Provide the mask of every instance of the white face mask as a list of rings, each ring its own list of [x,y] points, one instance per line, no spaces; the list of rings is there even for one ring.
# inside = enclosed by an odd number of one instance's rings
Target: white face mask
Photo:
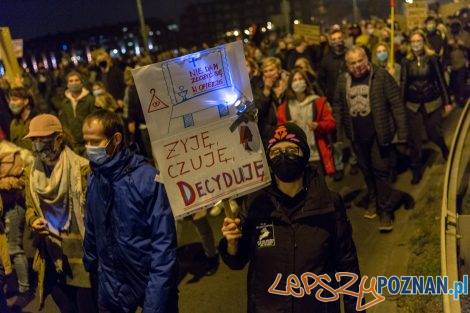
[[[307,86],[306,81],[304,80],[296,80],[298,81],[293,81],[291,86],[292,90],[296,93],[302,93],[306,90]]]
[[[104,90],[102,89],[97,89],[93,91],[93,94],[95,97],[100,95],[104,94]]]

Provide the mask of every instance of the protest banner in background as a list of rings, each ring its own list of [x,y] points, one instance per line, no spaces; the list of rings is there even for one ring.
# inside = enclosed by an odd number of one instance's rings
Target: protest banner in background
[[[13,52],[17,59],[18,58],[22,58],[23,56],[23,39],[14,39],[10,41],[13,47]],[[0,60],[2,60],[3,56],[1,50],[0,51]]]
[[[445,20],[450,16],[454,16],[455,13],[460,10],[466,7],[470,7],[470,3],[468,2],[457,2],[455,3],[451,3],[441,4],[439,7],[439,12],[441,17]]]
[[[399,25],[401,31],[408,31],[407,24],[406,16],[404,15],[395,14],[395,20]]]
[[[158,180],[164,183],[174,215],[178,218],[195,213],[214,204],[220,200],[237,197],[265,187],[270,183],[270,175],[258,129],[255,122],[242,122],[233,133],[229,128],[237,118],[236,102],[254,101],[246,67],[242,42],[239,41],[133,70],[133,74],[152,143],[152,150],[160,171]]]
[[[305,24],[294,24],[294,34],[298,35],[302,35],[306,40],[309,45],[319,45],[321,41],[320,36],[321,38],[321,35],[320,26]]]
[[[406,3],[406,17],[408,30],[413,30],[414,28],[421,27],[424,23],[428,15],[428,5],[427,0],[414,0],[413,3]]]
[[[5,67],[6,72],[5,75],[11,84],[15,85],[17,80],[22,76],[22,71],[19,65],[17,60],[18,54],[18,42],[16,48],[11,39],[9,28],[5,27],[0,27],[0,52],[2,56],[2,61]],[[21,46],[21,56],[22,54],[22,45]],[[22,44],[22,39],[20,43]]]

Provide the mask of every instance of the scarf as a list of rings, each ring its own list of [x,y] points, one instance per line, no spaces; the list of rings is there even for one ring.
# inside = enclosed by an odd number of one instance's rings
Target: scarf
[[[31,194],[34,206],[37,211],[43,217],[47,216],[58,219],[54,221],[48,221],[48,228],[49,234],[46,240],[46,246],[50,255],[54,261],[58,272],[62,272],[62,265],[61,232],[71,232],[72,216],[75,216],[79,232],[82,238],[84,237],[84,227],[85,195],[83,192],[81,180],[81,168],[89,163],[87,160],[75,154],[71,149],[66,146],[59,156],[59,159],[52,171],[50,178],[45,174],[45,170],[43,162],[36,158],[30,176],[30,186]]]

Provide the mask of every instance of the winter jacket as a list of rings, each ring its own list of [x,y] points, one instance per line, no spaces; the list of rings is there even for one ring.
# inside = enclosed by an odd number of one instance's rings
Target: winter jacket
[[[448,49],[446,36],[438,30],[437,30],[429,32],[428,30],[426,33],[426,37],[428,42],[430,46],[441,59],[447,53],[447,49]]]
[[[37,115],[37,111],[33,108],[30,107],[30,113],[27,119],[24,121],[21,120],[20,116],[14,116],[10,123],[10,131],[9,129],[10,137],[10,141],[14,144],[22,148],[27,150],[32,151],[32,144],[30,138],[24,139],[24,138],[29,132],[29,126],[32,119]]]
[[[82,288],[90,288],[90,275],[86,272],[82,261],[83,255],[83,237],[78,234],[71,233],[67,234],[63,233],[61,236],[61,243],[64,263],[63,268],[67,269],[65,273],[66,279],[65,284]],[[45,306],[45,300],[51,291],[50,286],[45,286],[47,279],[45,279],[47,261],[52,262],[47,249],[44,236],[35,234],[33,244],[35,251],[32,267],[38,276],[38,284],[37,289],[39,296],[40,310]],[[26,224],[31,228],[34,221],[41,217],[41,213],[36,209],[30,187],[30,175],[32,170],[32,166],[28,166],[25,170],[24,176],[26,188],[26,211],[25,216]],[[88,165],[80,167],[80,175],[82,190],[86,195],[86,180],[90,172],[90,167]]]
[[[277,110],[279,106],[284,100],[285,97],[283,93],[278,99],[273,91],[266,97],[263,92],[264,84],[258,86],[253,92],[254,98],[254,103],[258,111],[258,126],[262,140],[265,145],[266,146],[270,136],[273,132],[276,127],[277,123]]]
[[[371,65],[369,85],[370,89],[369,94],[370,105],[376,134],[378,142],[381,146],[387,146],[391,144],[396,131],[400,140],[406,140],[408,137],[408,127],[405,109],[400,94],[400,90],[394,79],[386,70],[375,65]],[[349,110],[350,105],[349,100],[349,93],[352,79],[350,73],[345,73],[339,77],[333,105],[333,110],[336,122],[336,127],[339,133],[340,139],[343,134],[351,141],[355,141],[352,119]]]
[[[74,139],[75,143],[74,150],[77,154],[82,155],[84,154],[84,147],[85,143],[83,137],[82,129],[85,118],[96,109],[95,104],[95,98],[91,95],[89,91],[83,88],[80,96],[76,99],[72,97],[70,91],[65,91],[65,97],[60,107],[59,118],[64,128],[65,128],[70,132]],[[76,106],[73,105],[74,102],[77,102]]]
[[[449,61],[452,71],[456,71],[462,68],[466,65],[469,60],[470,50],[470,33],[464,30],[456,34],[449,33],[448,37],[449,41],[453,44],[449,44]]]
[[[443,106],[450,103],[449,93],[448,95],[447,85],[444,78],[444,73],[441,64],[436,56],[430,56],[424,55],[419,62],[415,57],[412,61],[405,58],[402,62],[401,84],[402,88],[402,96],[405,102],[410,102],[418,104],[423,104],[441,98]]]
[[[331,51],[329,51],[324,57],[320,65],[318,72],[318,79],[321,86],[326,96],[330,101],[334,98],[335,90],[336,85],[339,77],[342,73],[346,71],[345,59],[345,55],[343,54],[338,55]]]
[[[109,69],[109,71],[105,73],[101,73],[101,79],[107,91],[117,100],[122,100],[124,97],[125,86],[124,79],[124,74],[122,70],[116,65],[112,65]]]
[[[314,132],[316,146],[320,154],[320,156],[326,175],[334,174],[335,170],[331,147],[328,136],[335,128],[336,122],[330,109],[325,97],[316,97],[312,104],[313,115],[311,119],[319,124],[318,128]],[[288,102],[284,101],[278,109],[277,113],[278,121],[278,125],[286,123],[292,119],[289,110]]]
[[[240,216],[243,234],[238,244],[238,253],[234,256],[227,254],[227,239],[222,239],[219,248],[223,261],[232,269],[241,270],[249,262],[248,277],[248,313],[340,313],[340,301],[324,303],[319,301],[314,297],[319,288],[312,289],[311,294],[300,298],[273,294],[268,291],[275,281],[278,274],[283,275],[275,290],[286,290],[286,280],[289,275],[294,274],[299,277],[308,272],[318,275],[328,274],[335,281],[334,275],[338,272],[356,273],[360,277],[355,245],[352,239],[352,229],[340,197],[328,190],[324,178],[314,172],[305,174],[305,188],[293,198],[284,195],[274,185],[250,195],[244,199]],[[356,312],[356,298],[345,296],[346,313]],[[349,289],[358,292],[359,282]],[[334,290],[339,287],[333,284]]]
[[[144,161],[143,157],[134,154],[127,149],[123,149],[111,160],[99,166],[91,162],[92,174],[88,180],[87,213],[85,218],[84,263],[87,271],[98,273],[98,303],[112,312],[134,312],[137,306],[142,306],[145,313],[177,313],[176,258],[176,240],[174,220],[163,185],[154,181],[157,171]]]

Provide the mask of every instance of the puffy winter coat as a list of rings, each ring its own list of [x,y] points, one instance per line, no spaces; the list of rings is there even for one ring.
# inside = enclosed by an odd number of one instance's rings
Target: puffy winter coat
[[[308,272],[318,275],[328,274],[333,280],[336,272],[349,272],[359,274],[358,260],[355,246],[352,239],[352,230],[343,205],[338,195],[329,191],[322,176],[313,172],[305,175],[304,189],[293,198],[286,196],[274,186],[269,187],[250,195],[244,200],[240,217],[243,235],[239,242],[238,253],[234,256],[227,254],[227,241],[222,239],[219,250],[224,261],[231,269],[239,270],[249,263],[248,278],[248,313],[340,313],[340,301],[324,303],[314,298],[318,288],[311,289],[311,294],[300,298],[273,294],[268,291],[276,280],[278,274],[283,274],[275,289],[285,291],[287,277],[293,273],[300,279],[303,274]],[[356,312],[356,298],[345,296],[345,313]],[[349,290],[358,291],[359,284],[357,281]],[[321,296],[328,297],[332,295],[325,290]]]
[[[98,303],[113,312],[134,312],[137,306],[142,306],[145,313],[170,313],[177,312],[176,259],[176,241],[174,220],[163,185],[154,182],[157,170],[145,162],[143,158],[124,149],[111,160],[100,166],[91,163],[92,173],[88,181],[87,214],[85,218],[84,263],[87,271],[98,271]]]
[[[400,93],[400,89],[394,79],[386,70],[375,65],[371,65],[369,85],[369,98],[372,116],[374,121],[373,126],[376,132],[378,141],[381,146],[386,146],[390,145],[396,132],[400,140],[406,140],[408,137],[408,127],[405,109]],[[336,122],[336,127],[340,135],[340,140],[343,131],[347,138],[352,141],[356,140],[353,130],[352,118],[349,111],[350,103],[348,96],[352,79],[350,73],[345,73],[339,78],[333,103],[333,110]]]

